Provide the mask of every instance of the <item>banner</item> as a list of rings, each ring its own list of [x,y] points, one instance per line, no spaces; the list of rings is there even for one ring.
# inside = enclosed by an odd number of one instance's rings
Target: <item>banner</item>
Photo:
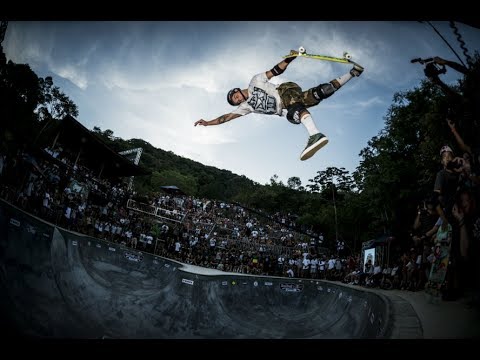
[[[281,290],[288,292],[299,292],[303,290],[303,284],[284,283],[283,282],[280,286]]]

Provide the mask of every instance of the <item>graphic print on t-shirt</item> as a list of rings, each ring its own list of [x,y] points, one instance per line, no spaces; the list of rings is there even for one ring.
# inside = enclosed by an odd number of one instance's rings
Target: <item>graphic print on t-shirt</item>
[[[253,111],[266,114],[274,114],[276,111],[276,100],[273,96],[268,96],[264,90],[260,88],[254,87],[254,90],[251,96],[248,100],[248,104],[255,110]]]

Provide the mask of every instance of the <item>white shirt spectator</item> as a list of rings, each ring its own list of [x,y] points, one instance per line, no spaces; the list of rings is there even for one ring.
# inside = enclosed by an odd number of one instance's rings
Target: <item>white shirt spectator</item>
[[[335,259],[332,258],[328,260],[328,270],[333,270],[335,266]]]
[[[305,270],[309,269],[310,263],[310,259],[306,258],[304,258],[302,262],[303,264],[303,270]]]
[[[339,258],[338,257],[335,261],[335,269],[338,271],[342,269],[342,264]]]
[[[153,238],[151,235],[147,235],[146,238],[147,244],[152,244]]]
[[[321,260],[320,263],[319,267],[320,271],[325,271],[325,268],[326,264],[325,260]]]
[[[48,192],[46,192],[44,196],[43,202],[43,206],[46,208],[49,208],[49,201],[51,198]]]
[[[64,215],[66,219],[70,219],[71,217],[71,212],[72,210],[70,206],[67,206],[66,210],[65,208],[65,213]]]

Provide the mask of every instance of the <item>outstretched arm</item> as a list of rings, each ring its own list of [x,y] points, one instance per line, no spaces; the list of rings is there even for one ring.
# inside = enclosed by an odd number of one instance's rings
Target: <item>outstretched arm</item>
[[[465,144],[462,138],[458,133],[456,129],[455,124],[453,121],[448,118],[447,117],[447,122],[461,150],[466,152],[471,153],[471,150],[469,146]]]
[[[195,122],[193,126],[201,125],[206,126],[215,125],[219,125],[239,117],[243,115],[239,115],[241,114],[228,113],[218,117],[215,119],[208,121],[201,119]]]
[[[297,58],[294,56],[292,57],[286,58],[276,65],[270,70],[269,69],[266,73],[267,78],[270,80],[272,77],[277,76],[283,73],[291,61],[292,63],[292,61]],[[298,52],[294,50],[291,50],[290,54],[297,54]]]

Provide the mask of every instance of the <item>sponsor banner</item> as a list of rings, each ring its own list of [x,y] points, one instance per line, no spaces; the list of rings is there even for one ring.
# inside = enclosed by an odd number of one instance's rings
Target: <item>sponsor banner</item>
[[[124,256],[127,260],[135,262],[139,262],[142,261],[142,257],[143,256],[128,252],[126,252],[125,251]]]
[[[303,290],[303,284],[284,283],[283,282],[280,286],[281,290],[288,292],[299,292]]]
[[[108,250],[111,251],[115,252],[117,250],[115,248],[111,247],[109,247]]]
[[[221,285],[222,283],[222,286],[227,286],[228,284],[228,282],[226,281],[222,281]]]
[[[78,246],[78,245],[77,241],[72,241],[72,245],[74,246]]]
[[[96,244],[97,249],[98,248],[101,248],[101,245],[100,244]]]
[[[16,220],[17,219],[10,218],[10,224],[18,227],[20,226],[20,221]]]
[[[271,282],[265,282],[264,285],[267,286],[271,286],[274,284]]]
[[[31,233],[32,234],[36,234],[36,230],[33,226],[29,225],[27,225],[26,228],[27,232]]]
[[[182,279],[182,283],[189,284],[189,285],[193,285],[194,283],[194,281],[192,280],[186,279]]]

